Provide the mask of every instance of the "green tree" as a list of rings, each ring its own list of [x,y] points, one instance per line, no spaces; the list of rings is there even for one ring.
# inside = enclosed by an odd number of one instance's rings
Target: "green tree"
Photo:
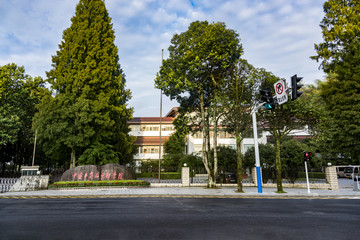
[[[0,67],[0,157],[3,167],[2,172],[4,175],[5,169],[5,162],[13,161],[13,168],[16,164],[20,170],[21,164],[31,164],[34,134],[31,129],[33,119],[35,112],[35,107],[40,101],[43,96],[49,93],[44,86],[44,82],[41,77],[33,78],[26,74],[24,67],[20,67],[13,63],[11,63]]]
[[[334,67],[334,74],[329,76],[326,81],[321,86],[321,95],[325,102],[329,119],[327,126],[327,139],[332,140],[327,142],[332,148],[343,155],[351,157],[353,163],[360,163],[360,121],[359,117],[360,111],[360,42],[354,42],[346,48],[343,54],[341,54],[342,62],[338,62]]]
[[[276,172],[277,192],[283,192],[282,181],[282,174],[281,149],[280,145],[283,138],[289,134],[292,130],[301,129],[305,124],[304,120],[303,115],[298,113],[300,112],[297,110],[302,108],[298,101],[288,101],[287,103],[280,105],[276,105],[275,109],[271,110],[264,109],[260,109],[258,113],[260,121],[262,125],[264,130],[269,131],[273,137],[275,141],[276,157]],[[279,80],[279,79],[270,73],[268,75],[260,88],[269,88],[273,89],[273,84]],[[274,90],[272,90],[272,94],[274,95]]]
[[[14,64],[8,64],[0,68],[0,102],[1,100],[0,109],[0,145],[7,143],[14,143],[17,139],[17,134],[21,127],[21,123],[20,118],[24,115],[18,100],[22,98],[23,82],[26,78],[23,67],[18,67]]]
[[[281,145],[281,159],[283,166],[284,164],[284,169],[283,171],[288,178],[293,184],[298,176],[299,168],[300,167],[304,165],[303,152],[305,151],[309,151],[305,146],[298,141],[294,139],[290,139],[292,140],[282,142]]]
[[[236,172],[237,168],[237,151],[234,149],[229,147],[223,146],[219,146],[217,149],[218,153],[218,157],[219,171],[222,172]],[[214,160],[212,156],[211,159],[212,162]],[[210,150],[213,151],[214,151],[214,149]],[[214,154],[210,155],[213,156],[213,155]],[[241,174],[243,173],[242,171]]]
[[[181,158],[180,163],[178,167],[180,169],[184,166],[185,162],[190,169],[190,170],[195,172],[196,173],[202,173],[200,172],[204,169],[201,157],[195,154],[187,154],[189,155],[185,155]]]
[[[239,42],[238,36],[233,30],[227,29],[224,23],[214,23],[210,24],[206,21],[201,22],[198,21],[191,23],[187,31],[173,36],[169,49],[170,55],[168,59],[163,61],[160,72],[155,80],[156,87],[162,89],[165,95],[170,96],[171,99],[176,99],[180,104],[188,113],[192,113],[197,127],[197,131],[202,131],[203,135],[203,143],[202,160],[209,176],[209,187],[215,187],[215,181],[217,173],[217,153],[216,149],[217,143],[217,123],[219,119],[217,114],[219,92],[224,81],[229,74],[231,69],[242,53],[242,48]],[[210,146],[210,123],[214,125],[213,132],[214,149],[214,163],[212,167],[209,162]]]
[[[259,144],[259,154],[261,159],[262,174],[263,182],[266,183],[269,179],[273,179],[273,175],[275,168],[276,152],[274,147],[272,144],[266,143],[268,144]],[[244,155],[244,168],[253,168],[255,165],[255,148],[253,147],[249,149],[248,149]]]
[[[253,103],[253,90],[261,77],[263,71],[256,69],[245,60],[241,59],[233,69],[229,78],[230,78],[224,86],[221,101],[223,108],[219,111],[223,111],[222,123],[225,127],[226,131],[235,135],[237,151],[237,178],[238,192],[243,192],[242,182],[243,166],[241,148],[241,144],[247,133],[249,132],[252,120],[251,115],[251,111]]]
[[[321,61],[321,65],[326,72],[332,71],[335,64],[339,61],[343,61],[341,56],[346,48],[354,42],[358,42],[360,39],[360,5],[358,0],[349,0],[345,1],[341,0],[327,0],[323,6],[325,15],[320,25],[322,32],[324,42],[314,45],[318,55],[310,57],[317,61]]]
[[[306,123],[311,134],[311,139],[310,137],[301,142],[306,144],[308,147],[308,151],[316,152],[322,155],[324,160],[327,159],[334,159],[338,157],[339,153],[341,153],[337,147],[337,141],[333,142],[333,138],[331,133],[336,129],[333,123],[333,119],[331,118],[331,114],[328,110],[324,99],[321,95],[321,90],[326,83],[319,80],[314,84],[307,85],[302,88],[303,93],[300,98],[296,100],[301,107],[296,111],[306,119]],[[336,76],[333,74],[328,74],[328,78],[333,78]],[[332,160],[335,165],[337,161]],[[342,164],[348,164],[347,162]]]
[[[324,9],[325,15],[320,25],[322,29],[324,43],[316,44],[317,56],[311,57],[317,61],[322,60],[321,65],[328,75],[326,81],[320,86],[321,96],[323,98],[328,115],[327,128],[323,133],[326,138],[326,143],[334,150],[351,158],[353,162],[360,162],[359,152],[360,153],[358,138],[360,131],[358,118],[360,106],[360,99],[359,95],[360,87],[359,70],[360,60],[360,6],[359,1],[355,0],[344,1],[336,0],[329,0],[324,3]]]
[[[186,116],[182,111],[182,109],[179,109],[179,112],[176,118],[174,119],[173,124],[175,128],[175,131],[164,144],[164,153],[163,160],[164,164],[163,165],[173,168],[177,168],[178,167],[181,160],[185,155],[186,143],[186,137],[188,134],[190,129],[188,125]]]
[[[46,152],[53,157],[60,156],[60,152],[70,152],[70,167],[75,167],[76,164],[102,164],[111,162],[123,164],[131,161],[135,148],[133,144],[134,138],[128,135],[130,130],[127,123],[131,119],[133,110],[125,105],[130,97],[130,91],[125,88],[125,76],[119,64],[118,50],[114,43],[115,37],[111,22],[103,0],[80,0],[76,7],[76,11],[71,20],[71,26],[63,32],[63,39],[56,54],[52,59],[52,68],[47,74],[48,79],[55,96],[40,104],[39,113],[36,118],[35,127],[39,133],[39,138],[44,145]]]

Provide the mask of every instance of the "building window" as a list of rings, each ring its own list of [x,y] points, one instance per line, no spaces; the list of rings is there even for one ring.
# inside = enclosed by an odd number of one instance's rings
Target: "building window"
[[[131,131],[136,132],[136,131],[140,131],[140,126],[138,125],[131,125],[130,127]]]
[[[139,127],[139,131],[141,128],[141,131],[156,131],[158,132],[160,128],[160,125],[142,125],[140,126]],[[174,129],[173,125],[162,125],[162,131],[174,131]]]
[[[140,153],[145,154],[155,154],[159,153],[159,146],[143,146],[139,148]],[[163,153],[163,146],[161,149]]]

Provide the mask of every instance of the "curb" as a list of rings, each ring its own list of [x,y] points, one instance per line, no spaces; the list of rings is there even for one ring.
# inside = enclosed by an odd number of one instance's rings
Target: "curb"
[[[104,195],[98,194],[96,195],[35,195],[30,195],[0,196],[0,199],[80,199],[103,198],[196,198],[201,199],[201,198],[224,199],[280,199],[284,200],[289,199],[350,199],[360,199],[360,196],[346,195],[348,196],[321,195],[323,196],[317,195],[308,196],[306,195],[285,195],[281,196],[263,195],[262,196],[258,195],[200,195],[178,194],[132,194],[116,195],[118,194]]]

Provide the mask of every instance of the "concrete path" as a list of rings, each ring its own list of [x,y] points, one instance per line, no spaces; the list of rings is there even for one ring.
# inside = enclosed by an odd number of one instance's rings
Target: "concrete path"
[[[37,198],[44,198],[49,197],[53,198],[60,197],[77,197],[81,198],[102,197],[195,197],[240,198],[311,198],[360,199],[360,191],[354,191],[353,189],[354,181],[347,179],[339,179],[339,190],[325,190],[311,189],[309,194],[307,189],[284,188],[285,193],[276,193],[277,188],[262,188],[263,193],[259,193],[257,187],[244,187],[244,193],[240,193],[236,192],[236,187],[223,187],[216,189],[208,189],[204,187],[159,187],[137,188],[118,188],[114,187],[110,188],[97,188],[77,189],[55,190],[47,190],[20,192],[12,192],[0,193],[0,198],[26,198],[30,197]]]
[[[244,188],[244,193],[238,193],[234,187],[225,187],[217,189],[209,189],[197,187],[185,187],[163,188],[159,187],[155,188],[148,187],[150,188],[109,188],[87,189],[49,190],[18,192],[9,192],[0,194],[0,198],[43,197],[211,197],[248,198],[252,197],[259,198],[331,198],[360,199],[360,191],[354,191],[350,188],[344,188],[336,191],[328,190],[312,190],[308,193],[307,189],[283,189],[287,193],[278,194],[274,188],[263,188],[263,193],[258,193],[258,189],[253,187],[248,187]]]

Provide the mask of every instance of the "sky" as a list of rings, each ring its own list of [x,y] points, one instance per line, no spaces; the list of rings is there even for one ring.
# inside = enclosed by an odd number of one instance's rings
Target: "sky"
[[[164,49],[164,60],[168,57],[168,49],[173,34],[185,32],[192,21],[224,22],[228,28],[235,30],[239,35],[244,51],[242,57],[255,67],[263,68],[279,77],[284,78],[289,81],[291,76],[295,74],[303,78],[303,84],[313,84],[317,79],[324,80],[324,72],[318,68],[320,64],[308,57],[315,55],[314,44],[322,42],[322,36],[319,24],[324,16],[323,7],[324,0],[105,0],[106,6],[111,18],[116,37],[115,43],[119,50],[119,62],[126,75],[126,87],[132,91],[132,98],[128,103],[129,107],[134,107],[134,117],[153,117],[160,116],[160,90],[154,88],[154,79],[161,65],[162,49]],[[75,14],[75,10],[78,0],[0,0],[0,66],[13,62],[20,66],[24,66],[26,73],[33,77],[40,76],[46,79],[46,72],[51,69],[51,57],[55,55],[62,40],[62,32],[71,25],[71,17]],[[176,101],[170,101],[168,97],[162,96],[162,116],[178,105]]]

